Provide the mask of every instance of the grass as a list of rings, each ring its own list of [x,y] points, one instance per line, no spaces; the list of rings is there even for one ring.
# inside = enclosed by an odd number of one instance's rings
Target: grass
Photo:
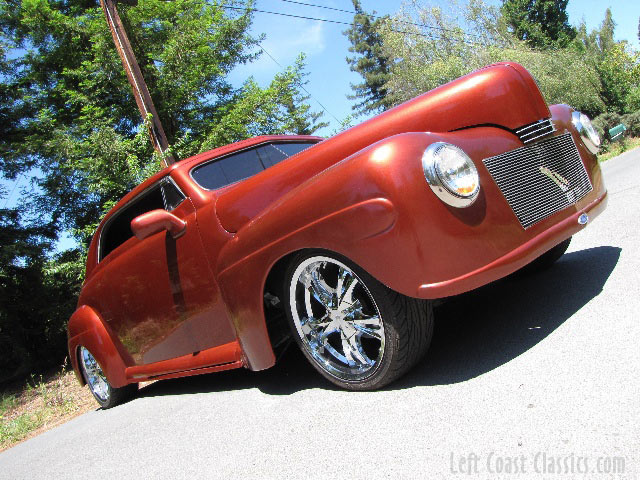
[[[603,162],[619,155],[626,151],[636,148],[640,147],[640,137],[626,137],[619,141],[608,144],[606,151],[598,154],[599,161]]]
[[[41,433],[85,412],[97,408],[96,404],[88,389],[79,385],[73,372],[66,369],[66,364],[61,369],[46,376],[33,377],[23,386],[16,386],[0,394],[0,452],[26,439]]]

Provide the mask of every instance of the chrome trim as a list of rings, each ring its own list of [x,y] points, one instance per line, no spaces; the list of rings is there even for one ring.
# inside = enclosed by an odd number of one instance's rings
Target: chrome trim
[[[552,133],[556,131],[555,126],[550,119],[541,119],[541,120],[519,128],[515,130],[515,134],[520,138],[522,142],[526,144]]]
[[[295,327],[303,347],[319,367],[332,376],[348,382],[359,382],[371,377],[382,364],[385,346],[385,336],[383,319],[372,295],[362,280],[348,267],[342,262],[327,256],[313,256],[302,261],[295,270],[290,280],[289,288],[290,310]],[[363,345],[363,337],[367,339]]]
[[[159,183],[161,187],[161,191],[162,196],[165,209],[169,212],[174,210],[182,204],[182,203],[187,197],[182,190],[177,184],[173,178],[169,175],[165,176]],[[182,197],[182,200],[174,207],[170,211],[168,208],[168,203],[165,194],[164,190],[162,187],[164,183],[171,183],[177,190]]]
[[[528,228],[548,217],[576,203],[594,189],[571,133],[568,132],[483,160],[484,164],[524,229]]]
[[[480,187],[479,182],[479,177],[474,163],[463,150],[456,146],[445,142],[435,142],[426,149],[422,157],[422,166],[426,181],[432,190],[438,198],[447,204],[457,208],[462,208],[471,205],[476,199],[478,195]],[[478,184],[476,190],[466,197],[463,197],[451,191],[441,179],[436,166],[438,150],[445,146],[452,147],[462,153],[467,159],[478,177]]]
[[[588,133],[588,128],[582,123],[581,119],[581,115],[584,115],[589,121],[591,123],[590,119],[582,113],[574,110],[572,113],[572,122],[576,129],[580,135],[582,141],[588,150],[594,155],[598,153],[600,148],[600,143],[597,145],[592,141]],[[598,135],[594,128],[594,132],[598,137],[599,143],[601,141]],[[590,127],[593,129],[593,126]]]
[[[102,369],[97,361],[91,353],[82,345],[79,353],[82,369],[85,373],[85,377],[91,391],[97,399],[104,404],[109,400],[111,389],[106,377],[104,374]]]

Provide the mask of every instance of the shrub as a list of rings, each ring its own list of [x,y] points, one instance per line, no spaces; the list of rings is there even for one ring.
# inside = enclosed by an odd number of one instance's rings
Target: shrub
[[[622,122],[627,128],[625,135],[633,137],[640,137],[640,110],[622,116]]]
[[[610,140],[608,130],[622,123],[622,116],[614,112],[606,112],[596,117],[592,122],[594,126],[603,140]]]

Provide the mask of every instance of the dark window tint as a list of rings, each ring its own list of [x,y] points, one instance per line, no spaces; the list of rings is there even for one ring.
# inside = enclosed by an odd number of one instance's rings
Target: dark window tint
[[[202,187],[210,190],[222,187],[249,177],[313,145],[309,143],[279,143],[265,145],[249,150],[230,155],[196,167],[191,172],[192,178]]]
[[[160,186],[158,185],[133,201],[127,206],[122,209],[107,223],[101,237],[100,254],[100,259],[104,258],[112,251],[127,240],[133,236],[130,226],[131,221],[137,216],[155,209],[164,209],[163,199]]]
[[[165,208],[169,211],[174,209],[184,200],[184,196],[174,184],[171,181],[167,180],[162,184],[162,191],[164,196],[165,204]]]
[[[255,149],[247,150],[195,168],[192,172],[193,179],[201,186],[207,189],[215,189],[238,181],[249,177],[263,170],[264,168],[258,157]]]
[[[258,148],[258,153],[265,167],[270,167],[289,157],[298,153],[303,150],[310,147],[313,144],[295,143],[282,143],[278,144],[269,144]]]

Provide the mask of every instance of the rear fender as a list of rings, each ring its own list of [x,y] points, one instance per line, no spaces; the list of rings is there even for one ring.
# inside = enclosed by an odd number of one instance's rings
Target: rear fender
[[[86,347],[98,361],[111,386],[118,388],[127,384],[125,373],[126,364],[122,357],[127,358],[127,354],[117,347],[117,341],[115,341],[97,312],[87,305],[78,308],[70,318],[68,326],[69,337],[68,341],[69,357],[77,378],[83,386],[86,382],[80,370],[78,354],[80,346]]]

